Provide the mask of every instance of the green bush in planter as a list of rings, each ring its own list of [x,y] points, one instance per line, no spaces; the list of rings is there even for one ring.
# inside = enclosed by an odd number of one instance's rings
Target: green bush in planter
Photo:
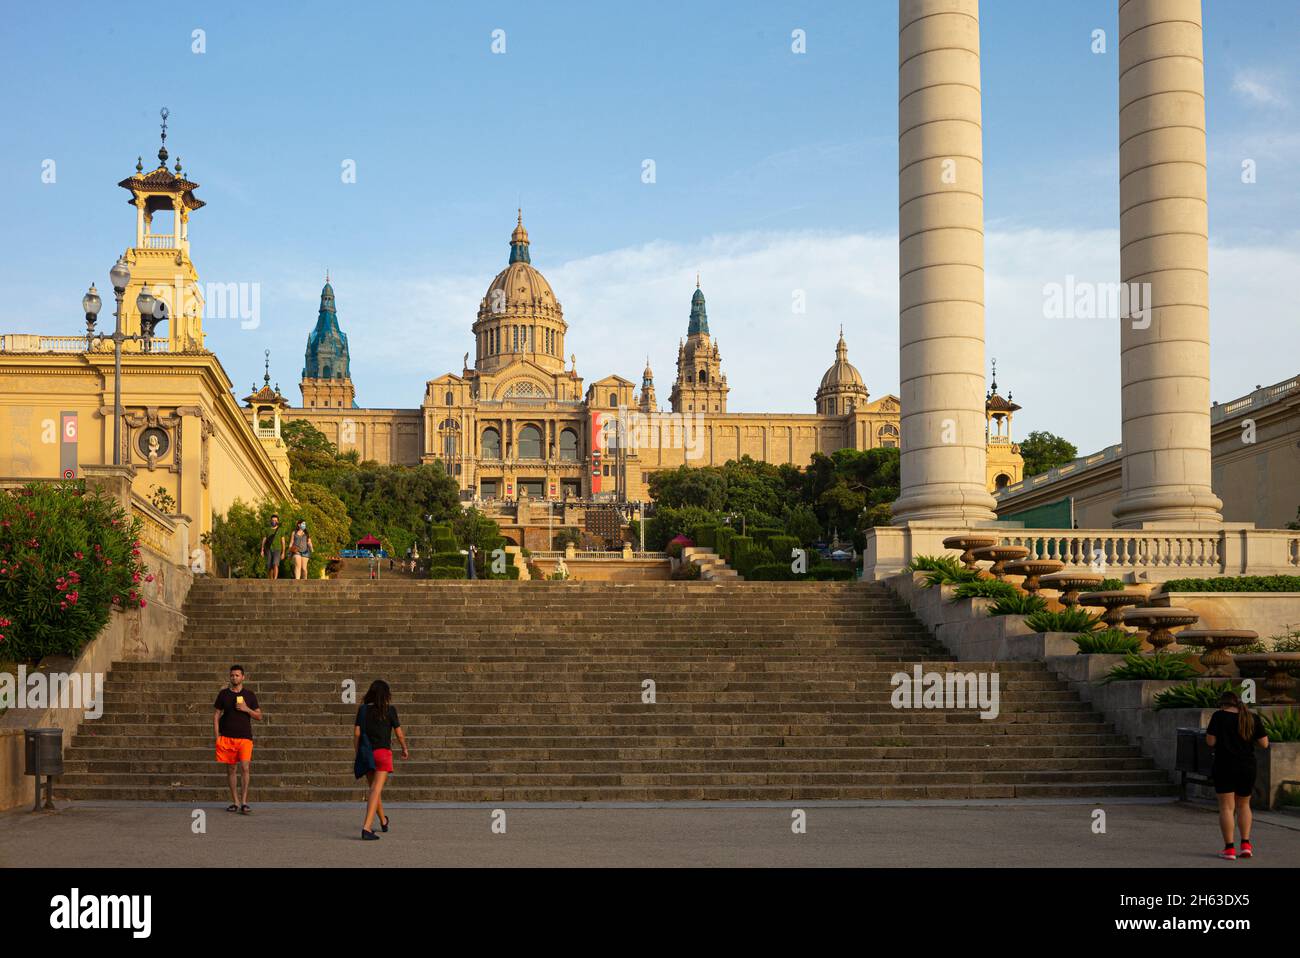
[[[103,629],[113,608],[137,608],[147,605],[140,588],[153,578],[140,557],[139,520],[127,514],[118,500],[77,482],[39,483],[0,492],[0,659],[21,663],[35,662],[48,655],[74,656]]]
[[[1102,627],[1101,617],[1087,609],[1075,606],[1057,611],[1042,610],[1027,615],[1026,625],[1036,632],[1061,632],[1082,633],[1096,630]]]
[[[1241,695],[1242,687],[1229,681],[1223,682],[1201,683],[1191,682],[1164,690],[1156,695],[1153,704],[1155,711],[1174,708],[1211,708],[1216,707],[1221,696],[1228,691]]]
[[[1300,711],[1290,708],[1283,711],[1269,715],[1261,714],[1264,730],[1271,742],[1300,742]]]
[[[1020,593],[1012,584],[996,579],[980,579],[974,581],[960,583],[956,588],[954,594],[954,600],[980,598],[998,599],[1013,597]]]
[[[1142,636],[1119,629],[1101,629],[1099,630],[1080,633],[1074,637],[1080,654],[1136,654],[1141,650]]]
[[[997,598],[987,611],[990,616],[1011,615],[1029,615],[1046,610],[1047,606],[1045,599],[1037,595],[1033,595],[1017,591],[1015,595]]]
[[[1112,668],[1104,681],[1107,683],[1124,680],[1179,680],[1191,678],[1197,673],[1190,661],[1190,654],[1163,653],[1148,655],[1143,655],[1135,652],[1126,656],[1123,663]]]

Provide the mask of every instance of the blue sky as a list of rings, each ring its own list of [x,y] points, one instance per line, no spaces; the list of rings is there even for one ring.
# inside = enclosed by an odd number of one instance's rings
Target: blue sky
[[[210,320],[207,337],[240,390],[260,376],[262,349],[272,350],[272,374],[293,399],[325,269],[331,269],[361,405],[415,407],[426,379],[459,367],[480,295],[504,263],[516,205],[522,202],[534,256],[565,308],[579,372],[590,380],[613,372],[637,381],[647,354],[666,401],[677,341],[684,333],[696,269],[700,271],[735,410],[808,412],[840,324],[873,396],[897,391],[897,4],[860,2],[705,4],[67,4],[9,10],[0,44],[0,74],[10,95],[1,146],[0,331],[79,332],[79,296],[134,238],[134,217],[115,183],[157,152],[159,106],[171,109],[168,144],[209,204],[191,219],[192,252],[203,282],[259,284],[260,325]],[[1119,439],[1117,328],[1065,326],[1041,318],[1044,282],[1118,279],[1116,2],[989,0],[982,4],[989,352],[1024,408],[1016,429],[1051,428],[1088,451]],[[1279,0],[1243,5],[1211,0],[1205,7],[1212,247],[1213,391],[1220,401],[1297,373],[1293,279],[1300,271],[1299,5]],[[1240,183],[1242,159],[1257,161],[1257,183]],[[807,31],[807,54],[791,53],[793,29]],[[1092,30],[1106,30],[1107,53],[1090,52]],[[808,312],[791,313],[792,290],[805,290]],[[41,183],[41,163],[56,160],[56,183]],[[356,161],[357,182],[341,182],[343,161]],[[490,52],[495,29],[505,30],[506,53]],[[206,53],[192,53],[193,30],[205,30]],[[655,161],[656,183],[642,183],[643,160]],[[1065,368],[1084,384],[1063,390]]]

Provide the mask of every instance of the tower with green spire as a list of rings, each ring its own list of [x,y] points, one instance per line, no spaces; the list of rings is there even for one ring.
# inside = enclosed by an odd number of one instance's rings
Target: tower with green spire
[[[334,291],[327,274],[326,281],[321,293],[317,323],[308,338],[300,388],[303,393],[303,407],[356,407],[355,392],[350,376],[350,356],[347,336],[339,327]]]
[[[687,338],[679,344],[676,376],[670,396],[671,407],[674,412],[693,413],[725,413],[728,388],[725,375],[721,373],[720,354],[717,342],[711,339],[705,301],[697,273],[697,286],[692,296]]]

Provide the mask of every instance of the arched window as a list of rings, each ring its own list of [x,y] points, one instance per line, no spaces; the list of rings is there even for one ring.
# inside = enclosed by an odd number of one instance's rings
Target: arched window
[[[1005,489],[1010,483],[1010,477],[1004,473],[1003,473],[996,476],[995,481],[995,486],[997,490]]]
[[[898,428],[890,424],[886,424],[879,429],[878,434],[880,446],[888,448],[892,448],[898,446]]]
[[[542,459],[542,437],[541,430],[533,425],[526,425],[520,431],[518,437],[518,457],[522,459]]]
[[[698,376],[698,383],[708,383],[708,374],[707,370],[701,369]]]
[[[579,457],[578,452],[578,436],[572,429],[564,429],[560,435],[560,458],[564,461],[577,461]]]
[[[445,394],[445,403],[450,406],[453,405],[454,399],[453,391],[449,390]]]
[[[327,379],[332,378],[331,366],[327,364],[323,368],[323,378]]]
[[[609,395],[609,405],[612,407],[618,407],[618,398],[616,392],[611,392]]]
[[[483,431],[481,438],[481,454],[483,458],[498,460],[501,458],[501,442],[500,433],[494,428],[488,428]]]

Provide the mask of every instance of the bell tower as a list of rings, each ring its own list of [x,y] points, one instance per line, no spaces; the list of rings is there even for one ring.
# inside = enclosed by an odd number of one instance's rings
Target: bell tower
[[[141,292],[150,293],[158,304],[153,317],[166,327],[164,336],[155,336],[155,351],[165,337],[168,352],[203,350],[202,320],[204,300],[190,252],[188,225],[190,214],[206,205],[194,195],[198,184],[189,180],[182,171],[181,158],[177,156],[173,172],[166,167],[169,156],[166,146],[168,110],[164,107],[159,113],[162,119],[158,166],[146,172],[139,158],[135,174],[118,183],[131,194],[129,202],[136,210],[135,242],[123,253],[131,271],[131,281],[123,301],[123,326],[126,333],[140,333],[141,318],[137,301]],[[139,350],[139,343],[126,342],[122,348]]]
[[[719,345],[710,337],[705,300],[697,277],[697,287],[692,297],[687,339],[679,345],[676,379],[673,384],[670,396],[672,412],[726,413],[727,380],[721,371]]]

